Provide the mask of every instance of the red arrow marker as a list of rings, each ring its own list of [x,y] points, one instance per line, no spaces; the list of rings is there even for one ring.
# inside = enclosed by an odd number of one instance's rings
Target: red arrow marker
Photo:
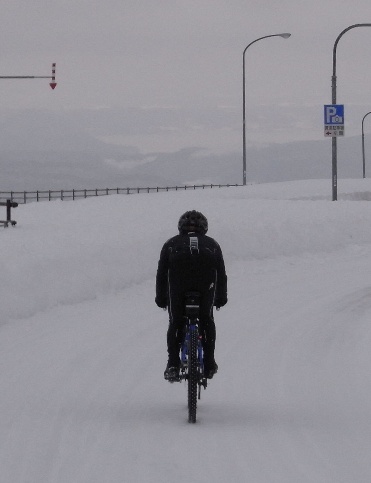
[[[54,90],[57,84],[55,81],[56,65],[56,63],[53,63],[52,66],[52,82],[50,83],[50,87]]]

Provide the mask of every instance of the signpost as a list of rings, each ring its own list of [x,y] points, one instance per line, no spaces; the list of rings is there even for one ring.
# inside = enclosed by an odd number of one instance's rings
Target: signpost
[[[324,137],[337,137],[344,136],[344,105],[324,105]]]
[[[333,75],[333,104],[329,105],[324,105],[324,137],[332,137],[332,197],[333,201],[337,201],[337,137],[344,137],[344,105],[340,105],[336,104],[336,96],[334,93],[336,90],[336,77]]]

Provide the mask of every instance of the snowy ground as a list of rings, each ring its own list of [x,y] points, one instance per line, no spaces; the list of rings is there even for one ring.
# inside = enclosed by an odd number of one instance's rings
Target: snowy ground
[[[69,202],[45,202],[19,206],[13,213],[19,225],[0,231],[2,249],[0,325],[0,483],[226,483],[367,483],[371,482],[371,180],[339,180],[339,201],[332,203],[330,181],[320,180],[199,191],[113,196]],[[174,233],[180,214],[189,209],[202,210],[209,219],[209,234],[217,239],[223,249],[229,281],[229,304],[215,315],[218,333],[217,358],[220,370],[201,397],[197,425],[187,423],[186,388],[181,384],[168,385],[163,379],[166,356],[167,315],[154,305],[154,279],[161,245]]]

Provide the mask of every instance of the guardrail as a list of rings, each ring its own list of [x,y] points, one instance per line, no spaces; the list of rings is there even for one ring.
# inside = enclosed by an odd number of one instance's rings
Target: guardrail
[[[0,225],[6,227],[10,224],[10,225],[15,226],[17,222],[11,219],[11,208],[14,208],[18,206],[18,203],[13,201],[7,198],[6,202],[0,202],[0,206],[6,206],[7,218],[6,220],[0,220]]]
[[[59,200],[73,200],[95,196],[105,196],[113,194],[133,194],[158,192],[190,190],[229,187],[243,186],[239,184],[203,184],[201,185],[188,185],[168,187],[124,188],[85,189],[59,190],[18,191],[0,191],[0,201],[5,199],[23,204],[29,202],[33,202]]]

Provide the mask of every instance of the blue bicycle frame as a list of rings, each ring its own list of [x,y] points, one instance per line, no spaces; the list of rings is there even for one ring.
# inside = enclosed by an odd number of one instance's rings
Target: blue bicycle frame
[[[186,368],[188,364],[188,352],[189,344],[191,333],[196,331],[198,333],[198,324],[193,321],[189,320],[187,326],[184,340],[181,349],[181,367]],[[203,375],[204,372],[203,351],[202,340],[202,336],[198,335],[197,354],[197,358],[200,370]]]

